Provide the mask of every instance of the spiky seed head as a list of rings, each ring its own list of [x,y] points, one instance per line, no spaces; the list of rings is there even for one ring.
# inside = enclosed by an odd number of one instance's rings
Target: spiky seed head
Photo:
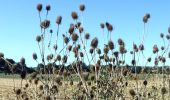
[[[63,63],[66,63],[67,61],[67,56],[65,54],[62,59]]]
[[[165,49],[164,46],[161,46],[161,50],[164,50]]]
[[[80,37],[75,33],[73,33],[72,35],[72,39],[75,43],[78,39]]]
[[[54,30],[50,29],[50,33],[53,33],[53,31]]]
[[[85,30],[84,29],[83,27],[79,27],[79,33],[81,33]]]
[[[139,50],[143,51],[144,49],[144,45],[142,44],[139,45]]]
[[[34,60],[37,60],[37,54],[35,53],[34,52],[32,56]]]
[[[154,54],[158,52],[159,50],[156,44],[155,46],[154,44],[153,48],[153,52]]]
[[[134,97],[136,94],[136,92],[132,89],[130,89],[129,92],[132,97]]]
[[[146,23],[147,23],[148,19],[145,15],[143,18],[143,22]]]
[[[119,53],[120,52],[116,51],[112,54],[117,58],[118,58],[119,54]]]
[[[164,36],[164,34],[162,33],[160,33],[160,37],[163,38]]]
[[[170,39],[170,35],[168,33],[166,36],[167,40],[169,40]]]
[[[42,4],[37,4],[37,7],[36,7],[39,12],[42,10]]]
[[[106,22],[106,24],[107,30],[111,32],[113,30],[113,26],[108,22]]]
[[[51,10],[51,6],[50,5],[46,5],[46,10],[49,11]]]
[[[118,40],[118,44],[120,45],[124,45],[124,41],[120,38]]]
[[[108,54],[109,50],[108,46],[105,46],[103,50],[104,54]]]
[[[20,75],[22,79],[25,79],[26,75],[26,71],[22,71]]]
[[[57,55],[57,60],[60,61],[61,61],[61,56],[59,55]]]
[[[90,53],[91,55],[94,51],[93,47],[92,49],[91,47],[89,51]]]
[[[25,58],[22,57],[20,60],[20,64],[23,65],[25,65]]]
[[[80,52],[80,57],[84,57],[84,56],[83,52]]]
[[[68,49],[69,53],[72,49],[72,45],[69,45],[67,49]]]
[[[87,41],[90,37],[90,34],[88,33],[85,34],[85,38]]]
[[[68,31],[71,35],[74,31],[74,25],[71,25]]]
[[[16,89],[18,90],[15,90],[16,95],[20,95],[21,93],[21,89]]]
[[[77,22],[76,27],[76,28],[80,28],[81,24],[81,22]]]
[[[41,41],[42,37],[38,35],[36,38],[36,41],[39,42]]]
[[[108,43],[108,46],[110,50],[113,50],[114,49],[114,45],[113,41],[110,40]]]
[[[44,19],[46,20],[42,21],[40,25],[41,27],[42,28],[46,29],[47,28],[50,26],[50,20]]]
[[[146,81],[148,80],[144,80],[143,82],[143,86],[144,84],[146,86],[148,82]]]
[[[148,13],[146,13],[143,18],[143,22],[146,23],[147,23],[148,19],[150,18],[150,14]]]
[[[78,18],[77,12],[73,11],[71,14],[71,15],[73,19],[73,20],[77,20]]]
[[[146,60],[149,62],[151,62],[151,57],[150,57]]]
[[[34,81],[34,84],[37,85],[38,85],[39,79],[40,78],[36,78]]]
[[[64,43],[67,44],[69,43],[69,38],[68,37],[64,37]]]
[[[103,30],[105,26],[104,23],[101,23],[100,26]]]
[[[40,91],[43,90],[43,85],[40,85],[39,88]]]
[[[125,49],[125,47],[121,45],[119,47],[119,51],[122,55],[124,53]]]
[[[163,95],[167,93],[167,89],[164,87],[162,87],[161,90],[161,92]]]
[[[128,82],[125,82],[125,86],[128,86]]]
[[[97,49],[98,43],[98,39],[95,37],[91,42],[91,47],[95,49],[96,47]]]
[[[62,16],[58,16],[56,20],[56,22],[59,26],[61,24],[62,20]]]
[[[145,16],[149,19],[150,18],[150,14],[148,13],[147,12]]]
[[[136,65],[136,61],[133,59],[131,62],[131,63],[133,66]]]
[[[101,55],[99,54],[101,54],[101,49],[97,49],[97,54]]]
[[[164,57],[163,56],[161,60],[164,64],[166,62],[166,58]]]
[[[80,4],[79,8],[81,12],[82,10],[82,13],[85,9],[85,5],[84,4]]]

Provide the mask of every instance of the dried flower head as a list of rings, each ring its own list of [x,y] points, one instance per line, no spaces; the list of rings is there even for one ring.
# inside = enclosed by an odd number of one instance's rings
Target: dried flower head
[[[50,5],[46,5],[46,10],[49,11],[51,10],[51,6]]]
[[[71,14],[72,18],[75,20],[79,19],[78,18],[77,12],[73,11]]]
[[[59,26],[61,24],[62,20],[62,16],[58,16],[56,20],[56,22]]]
[[[21,89],[16,89],[18,90],[15,90],[16,95],[20,95],[21,93]]]
[[[154,54],[158,52],[159,50],[156,44],[155,46],[154,44],[153,48],[153,52]]]
[[[144,45],[142,44],[139,45],[139,50],[143,51],[144,49]]]
[[[25,58],[22,57],[20,60],[20,64],[23,65],[25,65]]]
[[[64,43],[67,44],[69,43],[69,38],[68,37],[64,37]]]
[[[99,54],[101,54],[101,49],[97,49],[97,54],[101,55]]]
[[[91,42],[91,47],[95,49],[96,47],[97,49],[98,43],[98,39],[95,37]]]
[[[132,97],[134,97],[136,94],[136,92],[132,89],[130,89],[129,92]]]
[[[103,23],[101,23],[100,26],[103,30],[105,26],[105,24]]]
[[[79,7],[80,11],[84,11],[85,9],[85,5],[84,4],[80,4],[80,5]]]
[[[143,22],[146,23],[147,23],[148,19],[150,18],[150,14],[148,13],[144,15],[146,16],[143,17]]]
[[[22,71],[20,75],[22,79],[25,79],[26,75],[26,71]]]
[[[61,56],[59,55],[57,55],[56,59],[59,61],[61,61]]]
[[[42,10],[42,4],[37,4],[37,7],[36,7],[39,12]]]
[[[162,87],[161,90],[161,92],[163,95],[167,93],[167,89],[164,87]]]
[[[37,54],[35,53],[34,52],[32,56],[34,60],[37,60]]]
[[[36,38],[36,41],[39,42],[40,42],[42,38],[40,38],[42,37],[38,35]]]
[[[46,20],[42,21],[40,25],[41,27],[42,28],[46,29],[47,28],[50,26],[50,20],[44,19]]]
[[[162,33],[160,33],[160,37],[163,38],[164,36],[164,34]]]
[[[88,33],[85,34],[85,38],[87,41],[90,37],[90,34]]]
[[[54,51],[56,51],[58,47],[56,43],[53,47]]]
[[[106,22],[106,24],[107,30],[111,32],[113,29],[113,27],[110,23]]]
[[[84,29],[83,27],[79,27],[79,33],[81,33],[85,30]]]
[[[144,84],[146,86],[148,82],[146,81],[148,80],[144,80],[143,82],[143,86]]]
[[[91,47],[89,51],[90,53],[91,55],[94,51],[93,47],[92,49]]]
[[[68,31],[71,35],[74,31],[74,25],[70,25],[70,27]]]
[[[75,33],[73,33],[72,35],[72,39],[75,43],[78,39],[80,37]]]
[[[111,41],[109,41],[108,44],[109,49],[112,50],[114,49],[114,43]]]
[[[169,40],[170,39],[170,35],[168,33],[166,36],[167,40]]]

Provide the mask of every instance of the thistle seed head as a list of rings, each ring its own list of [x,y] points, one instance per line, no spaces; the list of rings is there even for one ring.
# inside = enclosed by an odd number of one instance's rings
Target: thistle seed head
[[[73,20],[77,20],[78,18],[77,12],[73,11],[71,14],[71,15],[73,19]]]
[[[42,4],[37,4],[37,7],[36,7],[39,12],[42,10]]]
[[[98,43],[98,39],[95,37],[91,42],[91,47],[95,49],[96,47],[97,49]]]
[[[36,38],[36,41],[39,42],[41,41],[42,37],[38,35]]]
[[[81,12],[82,10],[82,13],[85,9],[85,5],[84,4],[80,4],[79,8]]]
[[[56,22],[59,26],[61,24],[62,20],[62,16],[58,16],[56,20]]]
[[[72,39],[75,43],[78,39],[80,37],[75,33],[73,33],[72,35]]]
[[[46,10],[49,11],[51,10],[51,6],[50,5],[46,5]]]
[[[37,60],[37,54],[35,53],[34,52],[32,56],[34,60]]]

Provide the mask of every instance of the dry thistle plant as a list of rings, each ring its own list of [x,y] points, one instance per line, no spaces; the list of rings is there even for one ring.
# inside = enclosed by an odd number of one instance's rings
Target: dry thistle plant
[[[43,6],[42,4],[38,4],[36,8],[38,12],[40,29],[41,33],[37,35],[36,40],[38,46],[40,58],[36,52],[32,54],[32,58],[37,62],[38,66],[35,72],[31,74],[27,74],[27,71],[25,69],[25,59],[21,58],[20,62],[16,65],[11,63],[4,58],[4,54],[0,52],[0,62],[5,62],[3,63],[8,64],[12,74],[14,74],[16,66],[20,66],[20,74],[21,80],[20,87],[15,87],[15,80],[13,77],[15,98],[19,100],[162,100],[167,100],[167,98],[170,98],[170,68],[165,66],[170,55],[169,49],[170,41],[170,28],[168,28],[168,33],[165,37],[165,34],[161,33],[160,37],[163,41],[163,45],[159,49],[159,45],[155,44],[151,50],[152,55],[147,58],[144,54],[145,52],[144,36],[142,41],[139,41],[142,43],[136,44],[134,41],[130,52],[126,46],[127,43],[121,38],[118,38],[117,42],[114,40],[112,40],[112,33],[114,29],[113,25],[109,22],[104,22],[100,23],[100,27],[102,30],[103,35],[105,35],[104,29],[107,29],[106,39],[104,41],[103,48],[99,47],[100,39],[97,37],[93,37],[85,28],[83,22],[83,15],[87,7],[83,4],[80,4],[79,9],[82,16],[80,17],[78,12],[72,11],[71,13],[72,23],[68,23],[69,28],[67,30],[68,34],[66,33],[62,34],[62,37],[59,37],[61,33],[60,28],[64,19],[61,15],[57,16],[55,22],[57,26],[57,29],[51,29],[51,20],[47,18],[52,8],[50,5],[46,5],[45,10],[45,17],[41,15]],[[146,13],[143,18],[144,28],[144,34],[146,34],[146,25],[150,17],[150,13]],[[127,53],[131,54],[132,58],[129,64],[126,59]],[[155,67],[150,68],[146,66],[149,64],[153,62]],[[140,67],[139,61],[143,59],[142,67]],[[22,84],[24,80],[26,80],[26,84]],[[48,39],[48,35],[50,35],[49,41]],[[56,32],[56,36],[54,35]],[[48,45],[46,44],[48,41]]]

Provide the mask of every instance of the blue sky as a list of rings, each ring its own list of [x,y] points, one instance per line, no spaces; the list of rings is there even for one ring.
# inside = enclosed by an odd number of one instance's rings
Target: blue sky
[[[112,37],[113,41],[117,44],[117,39],[121,37],[126,43],[126,48],[130,51],[133,43],[135,40],[135,43],[140,43],[140,39],[139,35],[143,35],[143,23],[142,19],[145,13],[150,13],[151,17],[147,25],[146,24],[147,29],[145,41],[145,47],[146,51],[144,53],[146,57],[150,56],[152,52],[152,48],[154,44],[158,44],[160,48],[163,43],[158,35],[161,33],[168,34],[168,28],[170,25],[170,14],[169,7],[170,1],[166,0],[157,1],[153,0],[1,0],[0,7],[0,48],[0,52],[4,53],[6,58],[12,58],[16,60],[14,61],[19,61],[21,57],[26,58],[26,64],[29,66],[36,66],[36,62],[32,58],[32,52],[38,52],[38,46],[35,40],[36,36],[40,33],[38,13],[35,6],[39,3],[43,4],[44,9],[47,4],[51,4],[51,10],[49,14],[49,18],[51,21],[51,27],[55,32],[57,28],[55,22],[57,16],[60,15],[63,17],[60,34],[67,32],[69,25],[73,21],[70,15],[73,10],[80,13],[79,8],[79,4],[83,3],[86,5],[86,9],[83,15],[84,26],[87,32],[91,33],[91,37],[97,36],[101,42],[99,42],[101,47],[103,39],[102,32],[100,28],[100,23],[108,21],[115,27]],[[41,13],[45,15],[45,10]],[[130,58],[128,54],[127,59]],[[169,62],[166,63],[169,64]]]

